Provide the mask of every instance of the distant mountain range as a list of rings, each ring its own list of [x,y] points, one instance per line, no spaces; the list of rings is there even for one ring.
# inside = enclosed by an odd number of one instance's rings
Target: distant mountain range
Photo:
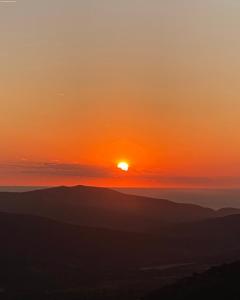
[[[14,213],[29,214],[36,215],[74,224],[87,226],[107,228],[108,229],[143,232],[151,231],[160,229],[164,223],[190,222],[234,214],[240,213],[240,210],[228,208],[215,211],[215,210],[198,206],[197,205],[176,203],[166,200],[123,194],[119,192],[104,188],[100,188],[80,186],[74,187],[59,187],[33,191],[25,192],[13,192],[9,193],[5,192],[0,193],[0,211]]]

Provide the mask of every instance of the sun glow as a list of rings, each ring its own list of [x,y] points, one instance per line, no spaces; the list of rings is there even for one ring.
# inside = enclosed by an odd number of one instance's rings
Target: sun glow
[[[123,162],[119,162],[117,166],[120,170],[127,172],[129,169],[129,164],[126,162],[121,161]]]

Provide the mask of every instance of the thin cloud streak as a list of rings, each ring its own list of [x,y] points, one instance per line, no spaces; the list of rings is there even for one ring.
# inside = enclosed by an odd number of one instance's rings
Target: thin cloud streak
[[[108,169],[89,165],[70,163],[46,162],[8,162],[10,163],[0,164],[0,175],[4,174],[5,172],[14,174],[18,173],[23,174],[28,174],[53,176],[70,177],[83,177],[88,178],[92,177],[97,178],[105,178],[110,176],[110,173]]]
[[[48,178],[60,178],[64,181],[73,178],[87,179],[87,178],[91,179],[121,180],[121,178],[126,178],[131,185],[131,181],[138,182],[143,182],[150,186],[152,185],[157,186],[171,185],[182,186],[188,186],[192,187],[203,186],[213,187],[218,186],[240,186],[240,177],[238,176],[196,176],[187,176],[164,174],[160,171],[138,171],[133,169],[127,174],[122,174],[116,169],[84,164],[72,163],[64,163],[56,161],[37,162],[33,162],[26,160],[22,160],[18,162],[8,162],[0,164],[0,177],[4,179],[4,176],[20,177],[24,175],[29,176],[33,176],[36,178],[45,176]]]

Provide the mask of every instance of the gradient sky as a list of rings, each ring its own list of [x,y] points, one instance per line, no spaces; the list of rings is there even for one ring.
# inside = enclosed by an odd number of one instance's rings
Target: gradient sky
[[[240,187],[240,140],[239,136],[240,120],[240,0],[100,0],[17,0],[16,3],[0,3],[0,80],[0,185],[95,184],[113,186]],[[116,161],[125,159],[131,164],[130,173],[122,173],[115,168]]]

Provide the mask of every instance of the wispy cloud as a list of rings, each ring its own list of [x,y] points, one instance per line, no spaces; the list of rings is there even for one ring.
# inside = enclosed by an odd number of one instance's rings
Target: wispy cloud
[[[117,169],[85,164],[77,163],[65,163],[57,161],[36,162],[30,161],[25,158],[18,161],[0,163],[0,177],[4,178],[5,175],[9,178],[42,178],[54,179],[59,178],[63,182],[68,179],[74,178],[94,180],[105,179],[107,184],[109,179],[112,179],[120,181],[127,176],[127,181],[130,185],[132,182],[152,186],[184,186],[195,187],[204,186],[208,187],[235,186],[240,186],[240,176],[183,176],[180,174],[173,174],[165,173],[160,170],[142,170],[140,171],[131,169],[129,173],[123,175],[124,177],[119,177],[119,172]]]
[[[88,165],[73,163],[48,162],[31,162],[24,160],[19,161],[21,162],[12,162],[4,163],[0,164],[0,175],[8,173],[15,175],[16,173],[20,174],[39,175],[55,176],[76,177],[80,177],[91,178],[89,177],[101,178],[110,176],[110,170],[105,168]]]

